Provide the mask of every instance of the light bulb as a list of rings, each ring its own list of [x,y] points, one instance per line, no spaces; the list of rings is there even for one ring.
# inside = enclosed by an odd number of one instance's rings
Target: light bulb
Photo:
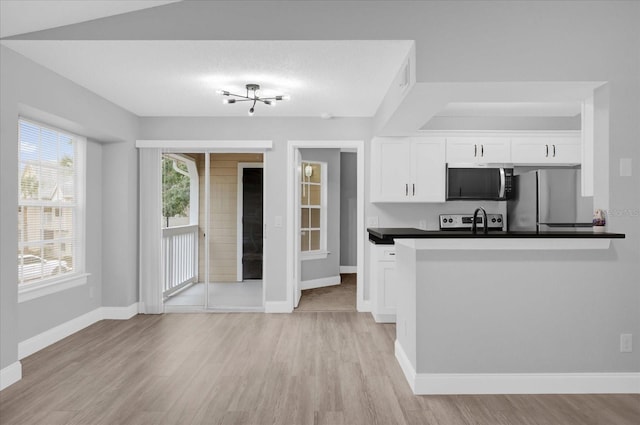
[[[234,99],[223,99],[223,103],[226,104],[231,104],[236,102],[236,100]]]
[[[253,116],[254,114],[254,109],[255,108],[251,107],[248,112],[249,117],[250,116]]]
[[[290,100],[290,95],[284,95],[280,96],[282,98],[277,100],[283,100],[287,101]]]
[[[229,92],[228,91],[220,90],[216,90],[216,93],[220,95],[223,95],[228,96],[229,94]]]

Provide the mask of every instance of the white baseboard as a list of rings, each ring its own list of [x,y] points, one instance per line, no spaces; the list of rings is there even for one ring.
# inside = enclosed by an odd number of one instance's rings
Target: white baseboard
[[[413,367],[401,346],[396,339],[395,346],[395,355],[408,382],[414,394],[419,395],[466,394],[589,394],[640,393],[640,373],[498,373],[468,374],[446,373],[416,373]]]
[[[372,313],[373,316],[376,323],[396,323],[396,314],[378,314]]]
[[[265,301],[264,310],[265,313],[292,313],[292,309],[290,303],[287,301]]]
[[[323,287],[339,285],[341,282],[341,278],[340,274],[335,276],[332,276],[324,278],[315,279],[303,281],[300,282],[300,286],[301,290],[305,290]]]
[[[357,311],[360,312],[370,312],[372,311],[371,302],[370,300],[363,300],[363,301],[357,304]]]
[[[61,324],[19,343],[18,346],[18,359],[22,359],[79,331],[101,320],[126,320],[138,314],[138,302],[126,307],[101,307]]]
[[[20,361],[16,361],[10,365],[0,370],[0,391],[1,391],[22,379],[22,367]]]
[[[133,317],[139,313],[139,303],[134,303],[129,306],[125,307],[101,307],[100,310],[102,310],[102,319],[107,320],[127,320]]]
[[[342,266],[341,264],[339,271],[342,274],[352,274],[357,273],[357,266]]]

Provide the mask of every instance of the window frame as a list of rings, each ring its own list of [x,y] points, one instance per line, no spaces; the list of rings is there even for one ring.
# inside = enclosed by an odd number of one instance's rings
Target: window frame
[[[75,195],[74,216],[72,224],[73,232],[73,271],[52,277],[45,277],[26,283],[20,283],[19,278],[16,284],[18,288],[18,302],[20,303],[86,284],[89,274],[85,272],[86,252],[86,152],[87,138],[57,127],[48,125],[42,122],[19,116],[17,124],[18,162],[22,163],[21,148],[20,126],[22,122],[71,137],[74,145],[74,187]],[[49,204],[40,200],[24,202],[21,198],[20,190],[18,192],[17,206],[16,211],[21,207],[30,206],[37,206],[45,208],[51,207],[53,215],[53,209],[63,207]],[[25,242],[18,241],[18,252]],[[19,187],[21,177],[19,172],[17,178]]]
[[[302,159],[300,165],[300,179],[299,183],[300,187],[305,184],[312,185],[317,185],[304,182],[303,177],[304,175],[303,164],[311,164],[320,166],[321,173],[319,187],[320,185],[320,193],[321,201],[318,207],[306,205],[302,205],[302,196],[299,197],[300,200],[298,208],[298,213],[300,216],[303,207],[313,207],[320,210],[320,248],[316,250],[303,251],[300,244],[300,261],[311,260],[326,259],[329,253],[327,247],[328,221],[327,217],[328,213],[328,166],[327,162]],[[300,220],[300,232],[302,233],[303,229],[317,229],[315,228],[305,227]]]

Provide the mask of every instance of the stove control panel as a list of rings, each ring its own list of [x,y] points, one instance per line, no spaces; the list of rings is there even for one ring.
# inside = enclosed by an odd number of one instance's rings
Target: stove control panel
[[[441,230],[455,230],[459,229],[464,230],[469,230],[472,228],[473,218],[473,214],[443,214],[439,216],[439,226]],[[492,230],[502,230],[504,226],[503,214],[487,214],[487,227]],[[483,217],[480,213],[476,218],[477,227],[479,229],[484,228]]]

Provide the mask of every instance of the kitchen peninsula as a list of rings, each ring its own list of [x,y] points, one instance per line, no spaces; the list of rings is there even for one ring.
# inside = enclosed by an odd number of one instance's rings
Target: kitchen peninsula
[[[597,328],[603,325],[596,310],[576,294],[589,292],[605,299],[612,296],[612,277],[602,272],[604,263],[616,261],[616,246],[612,241],[624,238],[624,234],[583,232],[499,232],[474,234],[470,232],[425,231],[416,229],[369,229],[370,240],[383,244],[390,239],[395,240],[396,282],[396,356],[412,389],[415,394],[515,393],[549,392],[554,393],[572,393],[589,391],[589,383],[580,372],[594,370],[599,359],[612,355],[601,342],[582,334],[575,334],[577,322]],[[599,389],[607,384],[598,381]]]

